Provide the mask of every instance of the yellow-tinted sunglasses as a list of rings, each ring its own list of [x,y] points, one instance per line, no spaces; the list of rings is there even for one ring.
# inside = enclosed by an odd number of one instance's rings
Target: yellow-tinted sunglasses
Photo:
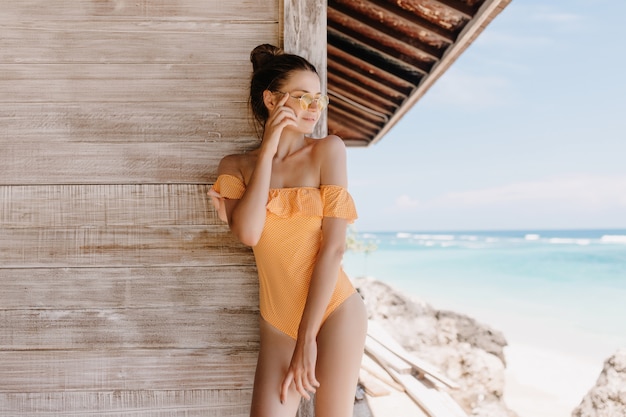
[[[328,105],[329,101],[329,97],[326,95],[322,95],[316,98],[314,98],[311,94],[307,93],[300,96],[294,96],[289,93],[290,97],[293,98],[298,99],[302,110],[308,110],[313,103],[315,102],[320,111],[324,110]],[[282,94],[287,94],[286,92],[278,91],[274,92]]]

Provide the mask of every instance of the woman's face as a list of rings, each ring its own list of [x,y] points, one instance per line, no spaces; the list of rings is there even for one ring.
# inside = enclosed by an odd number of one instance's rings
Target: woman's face
[[[320,90],[320,81],[318,75],[311,71],[306,71],[300,70],[294,72],[283,86],[280,92],[276,92],[278,98],[284,96],[284,93],[289,93],[290,97],[286,101],[285,105],[293,110],[296,116],[298,126],[297,130],[303,133],[311,133],[320,117],[322,112],[326,108],[328,101],[327,97],[322,94]]]

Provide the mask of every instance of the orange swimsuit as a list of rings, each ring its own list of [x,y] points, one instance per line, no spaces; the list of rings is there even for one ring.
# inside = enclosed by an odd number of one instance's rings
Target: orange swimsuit
[[[263,318],[273,326],[295,339],[308,294],[309,285],[319,249],[322,235],[322,217],[337,217],[353,222],[357,216],[352,198],[344,187],[333,185],[321,185],[320,188],[304,187],[270,189],[267,206],[267,216],[262,234],[258,243],[253,249],[259,275],[260,311]],[[245,186],[241,179],[231,175],[220,175],[209,193],[221,219],[227,221],[222,199],[240,199],[245,191]],[[339,267],[337,282],[324,316],[324,320],[344,301],[356,291],[341,267]]]

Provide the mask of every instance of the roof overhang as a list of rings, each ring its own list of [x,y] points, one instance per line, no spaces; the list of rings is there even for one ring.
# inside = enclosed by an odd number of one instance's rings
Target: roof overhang
[[[377,142],[399,121],[499,13],[509,4],[511,0],[328,0],[327,29],[327,77],[328,93],[331,98],[328,113],[328,133],[341,136],[348,146],[368,146]]]

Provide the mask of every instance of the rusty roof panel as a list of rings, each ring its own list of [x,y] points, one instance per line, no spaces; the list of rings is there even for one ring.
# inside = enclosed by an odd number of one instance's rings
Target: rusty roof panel
[[[327,20],[328,34],[328,92],[331,98],[328,116],[328,133],[340,135],[349,145],[367,145],[376,141],[407,111],[441,73],[436,67],[447,68],[485,26],[508,4],[511,0],[329,0]]]

